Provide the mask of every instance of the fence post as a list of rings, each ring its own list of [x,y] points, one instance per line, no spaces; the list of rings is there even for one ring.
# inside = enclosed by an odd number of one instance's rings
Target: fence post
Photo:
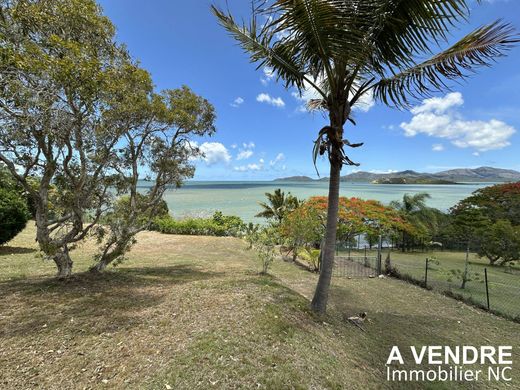
[[[381,275],[382,271],[381,263],[382,259],[382,237],[380,234],[379,239],[378,246],[377,265],[377,274],[380,275]]]
[[[487,308],[489,312],[490,310],[489,291],[488,287],[488,283],[487,268],[484,269],[485,277],[486,292],[487,304]]]
[[[428,272],[428,264],[429,260],[430,259],[426,258],[425,265],[425,272],[424,287],[427,288]]]

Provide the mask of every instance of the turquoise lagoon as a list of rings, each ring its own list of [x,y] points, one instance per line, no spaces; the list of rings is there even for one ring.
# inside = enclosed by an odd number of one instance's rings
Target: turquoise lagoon
[[[323,182],[239,181],[218,182],[214,181],[188,181],[181,189],[171,189],[166,192],[165,197],[172,215],[178,218],[193,216],[210,216],[214,211],[219,210],[226,214],[241,216],[246,222],[262,222],[262,220],[253,216],[261,210],[257,202],[265,200],[265,192],[272,192],[278,188],[291,193],[299,198],[306,198],[312,196],[326,196],[328,191],[328,182]],[[413,194],[423,192],[428,192],[432,196],[428,201],[428,205],[445,211],[454,205],[460,200],[470,195],[473,191],[494,183],[472,183],[453,185],[389,185],[365,183],[357,183],[341,182],[340,196],[357,197],[364,199],[374,199],[386,204],[393,200],[400,200],[405,193]],[[147,182],[141,182],[141,189],[145,190]]]

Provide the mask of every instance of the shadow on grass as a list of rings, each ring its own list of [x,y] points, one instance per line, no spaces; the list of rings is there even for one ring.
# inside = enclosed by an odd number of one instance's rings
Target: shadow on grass
[[[22,247],[4,246],[0,246],[0,255],[24,254],[35,253],[37,249],[31,248]]]
[[[159,305],[170,296],[172,291],[187,283],[210,279],[220,276],[220,273],[203,271],[188,265],[177,265],[177,266],[142,268],[129,268],[97,274],[88,273],[78,274],[65,281],[54,279],[32,279],[4,282],[0,283],[0,294],[3,299],[0,307],[3,317],[0,321],[0,337],[20,335],[30,332],[59,328],[71,333],[96,334],[130,328],[142,323],[146,311]]]

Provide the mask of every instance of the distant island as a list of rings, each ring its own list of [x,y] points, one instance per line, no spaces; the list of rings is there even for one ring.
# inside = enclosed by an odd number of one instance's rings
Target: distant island
[[[370,182],[373,184],[418,184],[431,185],[435,184],[436,185],[455,185],[459,183],[453,181],[441,179],[427,178],[385,178],[383,179],[377,179]]]
[[[468,182],[513,182],[520,181],[520,172],[513,170],[504,169],[489,167],[480,167],[475,169],[465,168],[448,170],[435,173],[422,173],[411,170],[407,170],[399,172],[385,173],[376,173],[360,171],[349,174],[341,177],[341,182],[360,182],[380,184],[454,184]],[[313,179],[307,176],[294,176],[276,179],[274,181],[291,181],[295,182],[328,181],[328,177],[319,179]]]
[[[278,178],[273,181],[275,181],[297,182],[306,182],[315,181],[315,180],[307,176],[289,176],[291,177]]]

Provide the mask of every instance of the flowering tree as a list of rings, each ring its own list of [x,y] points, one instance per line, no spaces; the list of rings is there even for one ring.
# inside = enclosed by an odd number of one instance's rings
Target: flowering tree
[[[385,206],[376,200],[364,200],[357,198],[340,197],[338,215],[338,238],[348,241],[358,234],[385,235],[398,231],[406,231],[413,235],[414,229],[395,209]],[[296,258],[298,249],[311,246],[320,241],[326,228],[328,197],[319,196],[310,198],[299,207],[287,216],[285,221],[281,228],[282,235],[288,240]]]

